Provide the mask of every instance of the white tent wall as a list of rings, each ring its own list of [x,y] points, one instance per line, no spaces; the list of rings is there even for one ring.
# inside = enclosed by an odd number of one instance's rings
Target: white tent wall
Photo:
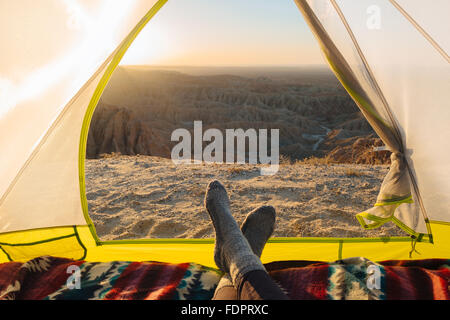
[[[81,128],[85,114],[92,96],[108,65],[107,61],[122,41],[154,5],[157,0],[134,0],[120,1],[98,0],[49,0],[37,1],[25,0],[15,1],[1,0],[0,5],[0,36],[6,43],[0,62],[0,217],[0,233],[46,227],[87,224],[81,209],[79,169],[78,165]]]
[[[362,0],[358,1],[344,0],[295,0],[322,44],[327,47],[316,28],[322,28],[332,41],[334,48],[323,48],[327,50],[337,50],[343,57],[351,72],[376,111],[386,125],[385,129],[392,128],[399,138],[399,155],[407,161],[413,204],[403,203],[395,212],[394,216],[402,223],[415,232],[430,233],[425,222],[431,220],[445,222],[450,221],[450,211],[448,207],[450,200],[450,128],[448,124],[450,120],[450,61],[445,50],[449,43],[450,25],[446,19],[441,19],[438,25],[435,20],[442,16],[442,12],[450,12],[450,2],[441,1],[432,4],[417,0],[400,1],[386,0]],[[422,25],[414,24],[411,15],[416,14],[425,5],[426,10],[421,11],[418,18]],[[392,179],[388,179],[382,184],[394,188],[397,183]],[[382,135],[387,130],[376,130],[385,143],[391,142]],[[321,24],[315,26],[310,22],[315,19]],[[412,9],[407,14],[399,9]],[[400,6],[408,2],[405,8]],[[381,211],[378,206],[373,209]],[[337,61],[330,61],[331,65]]]
[[[86,110],[97,86],[105,71],[106,65],[76,100],[69,106],[48,135],[37,148],[29,161],[14,181],[11,191],[7,193],[5,198],[0,207],[1,216],[0,223],[0,232],[70,225],[86,225],[81,204],[78,163],[79,155],[80,130]]]
[[[382,0],[347,1],[337,1],[350,26],[385,97],[402,133],[405,155],[419,188],[420,194],[429,219],[434,220],[449,221],[450,183],[450,64],[398,9],[394,7],[390,1]],[[367,7],[376,6],[380,11],[380,29],[367,29]],[[450,23],[441,23],[441,30],[435,28],[432,33],[435,41],[440,44],[449,43]],[[422,15],[422,28],[428,31],[428,24],[437,18],[432,10],[428,12],[428,17]],[[415,10],[410,15],[417,13],[420,2],[422,7],[429,7],[421,1],[400,1],[399,4],[410,3],[405,9],[413,6]],[[450,12],[450,5],[448,1],[440,10]],[[437,9],[437,4],[432,5]]]

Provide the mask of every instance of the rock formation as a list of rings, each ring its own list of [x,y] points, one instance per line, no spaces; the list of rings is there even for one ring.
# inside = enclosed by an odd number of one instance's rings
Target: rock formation
[[[87,155],[88,158],[96,158],[102,154],[115,153],[130,155],[137,155],[135,154],[161,156],[166,157],[170,156],[170,151],[169,146],[163,138],[163,135],[157,129],[153,129],[140,119],[136,115],[133,111],[127,108],[101,104],[94,114],[88,136]]]
[[[199,75],[195,76],[172,71],[161,71],[142,68],[120,67],[115,73],[106,90],[93,117],[88,138],[87,156],[92,159],[106,153],[137,154],[169,157],[174,143],[169,140],[174,129],[181,128],[192,130],[193,122],[200,119],[203,123],[204,130],[211,128],[226,129],[271,128],[280,129],[280,154],[291,159],[300,159],[313,156],[326,158],[331,162],[373,163],[388,163],[390,155],[386,152],[374,152],[372,147],[382,145],[352,100],[331,74],[319,81],[291,74],[285,77],[250,77],[231,75]]]

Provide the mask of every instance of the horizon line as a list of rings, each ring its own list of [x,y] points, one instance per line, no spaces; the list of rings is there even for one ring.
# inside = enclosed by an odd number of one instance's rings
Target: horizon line
[[[168,64],[122,64],[118,66],[127,67],[157,67],[180,68],[292,68],[317,67],[329,69],[328,65],[324,64],[297,64],[293,65],[283,64],[266,64],[244,65],[180,65],[172,64],[174,65]]]

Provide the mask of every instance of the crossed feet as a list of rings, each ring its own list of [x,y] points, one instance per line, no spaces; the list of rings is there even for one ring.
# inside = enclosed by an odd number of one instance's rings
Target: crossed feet
[[[256,270],[265,270],[265,269],[259,258],[267,241],[272,234],[274,230],[276,214],[274,208],[270,206],[262,206],[249,213],[240,228],[231,213],[228,195],[223,185],[218,181],[213,181],[208,185],[205,198],[205,206],[213,223],[215,231],[215,242],[214,259],[218,267],[225,273],[230,275],[225,277],[224,281],[230,281],[234,284],[238,283],[246,273]]]

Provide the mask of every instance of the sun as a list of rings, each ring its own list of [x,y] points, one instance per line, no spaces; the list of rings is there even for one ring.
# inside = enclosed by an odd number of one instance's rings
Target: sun
[[[43,30],[57,29],[65,36],[58,47],[53,48],[56,54],[50,58],[39,60],[39,49],[35,59],[36,63],[27,63],[33,67],[25,72],[16,72],[18,76],[12,80],[0,74],[0,114],[4,114],[14,106],[37,97],[41,95],[58,83],[65,81],[69,77],[72,84],[71,89],[75,91],[97,70],[106,57],[112,53],[120,42],[116,30],[120,29],[120,23],[125,21],[130,12],[136,8],[137,0],[130,0],[126,2],[104,0],[96,2],[97,10],[90,10],[86,7],[86,3],[78,0],[63,0],[59,2],[55,2],[51,12],[61,14],[61,19],[53,21],[49,18],[47,26]],[[39,42],[41,34],[27,40],[37,48],[47,45],[45,41]],[[20,45],[14,48],[20,52]],[[15,74],[15,70],[11,70],[10,74]],[[26,56],[27,60],[34,61],[27,56]],[[24,26],[23,34],[27,31]]]
[[[170,44],[169,37],[166,36],[163,29],[159,26],[150,22],[142,31],[132,44],[123,58],[121,62],[122,65],[159,64],[170,55]]]

